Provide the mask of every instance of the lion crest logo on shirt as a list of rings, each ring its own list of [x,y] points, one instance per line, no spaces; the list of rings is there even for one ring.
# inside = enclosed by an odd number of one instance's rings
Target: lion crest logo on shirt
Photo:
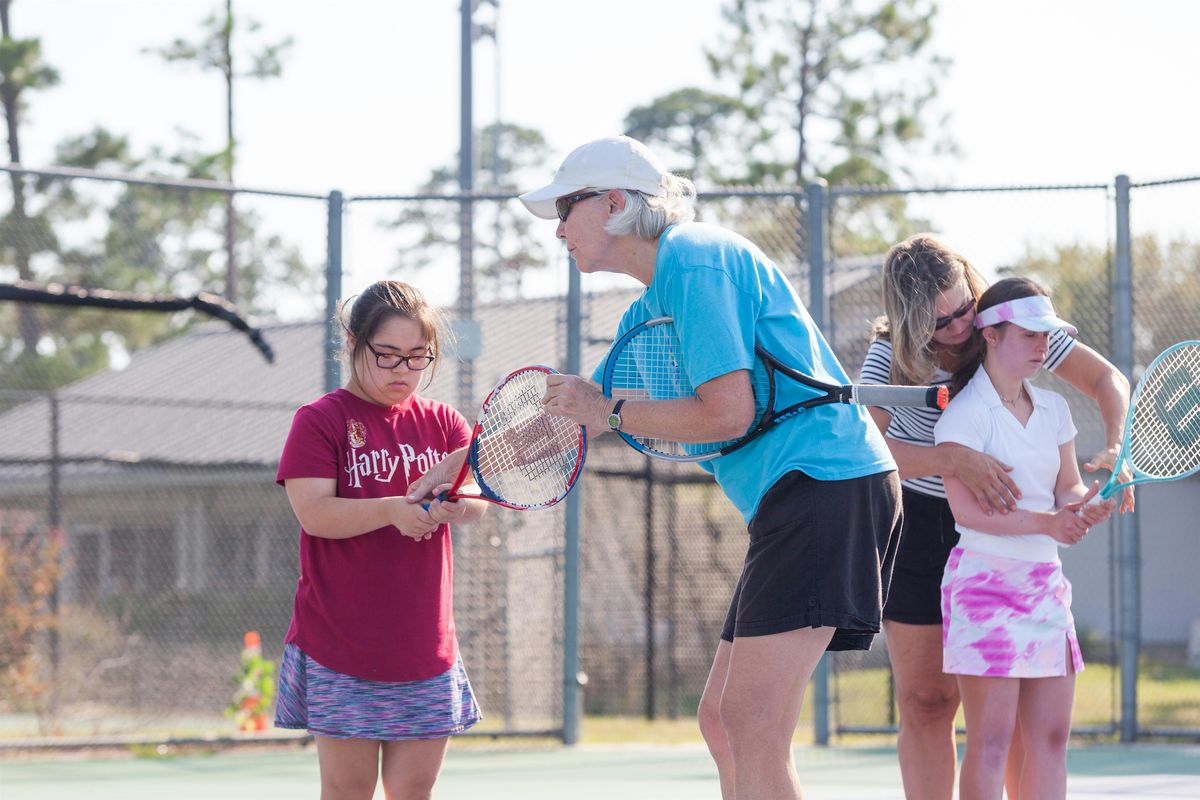
[[[355,419],[351,419],[346,422],[348,442],[352,448],[360,448],[366,445],[366,429],[365,424]]]

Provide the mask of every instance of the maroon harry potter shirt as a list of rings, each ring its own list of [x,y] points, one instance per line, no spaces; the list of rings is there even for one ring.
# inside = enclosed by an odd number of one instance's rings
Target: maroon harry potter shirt
[[[415,541],[391,525],[348,539],[327,539],[300,532],[300,571],[291,623],[285,641],[296,645],[323,666],[357,678],[395,682],[428,678],[449,670],[458,655],[452,605],[453,560],[449,526],[442,525],[430,540]],[[450,406],[415,395],[397,406],[378,406],[340,388],[298,409],[284,447],[277,475],[279,485],[293,478],[336,478],[338,498],[373,498],[404,495],[410,483],[452,451],[469,444],[470,428],[464,417]]]

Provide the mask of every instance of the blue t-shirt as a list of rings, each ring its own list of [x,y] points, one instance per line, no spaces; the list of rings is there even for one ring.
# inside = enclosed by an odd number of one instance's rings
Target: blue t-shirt
[[[659,317],[672,316],[682,345],[684,368],[693,387],[729,372],[756,368],[754,349],[756,342],[784,363],[826,382],[842,384],[850,380],[785,276],[757,246],[739,235],[720,227],[695,222],[670,226],[660,237],[653,281],[623,315],[616,338],[638,324]],[[884,440],[863,406],[832,404],[808,410],[785,421],[740,450],[700,465],[711,472],[748,524],[764,494],[785,474],[798,469],[818,480],[844,480],[897,469]],[[815,393],[781,375],[777,379],[777,410]],[[591,377],[601,383],[607,354]]]

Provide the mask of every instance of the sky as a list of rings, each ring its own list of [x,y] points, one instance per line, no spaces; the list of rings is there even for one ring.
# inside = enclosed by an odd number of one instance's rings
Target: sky
[[[961,154],[918,165],[924,185],[995,186],[1056,183],[1109,183],[1122,172],[1137,181],[1200,175],[1197,103],[1188,100],[1200,71],[1200,4],[1186,0],[942,0],[933,49],[954,62],[940,88],[939,109],[949,114],[947,130]],[[281,80],[241,83],[235,105],[239,147],[238,180],[241,185],[317,193],[394,194],[414,191],[432,168],[453,162],[459,137],[459,2],[451,0],[234,0],[237,13],[263,23],[262,40],[294,38]],[[485,126],[497,117],[543,131],[555,154],[544,170],[548,181],[562,155],[584,141],[621,132],[623,117],[631,108],[684,85],[713,86],[702,49],[719,41],[721,0],[499,0],[498,13],[483,7],[480,19],[497,14],[497,40],[475,46],[475,122]],[[26,166],[50,166],[58,141],[102,125],[130,136],[136,149],[177,143],[182,129],[212,150],[223,146],[224,92],[219,76],[164,63],[143,51],[180,37],[197,38],[200,20],[224,6],[217,0],[14,0],[10,19],[16,36],[41,38],[45,60],[61,72],[60,86],[30,97],[22,135]],[[1111,206],[1102,192],[997,197],[952,195],[915,203],[943,235],[985,269],[1015,258],[1024,247],[1111,237]],[[1200,193],[1200,184],[1136,195],[1135,226],[1200,239],[1200,223],[1193,221]],[[347,245],[347,291],[386,275],[391,262],[362,238]],[[318,258],[323,252],[323,213],[291,206],[271,213]],[[448,302],[454,282],[429,294]]]

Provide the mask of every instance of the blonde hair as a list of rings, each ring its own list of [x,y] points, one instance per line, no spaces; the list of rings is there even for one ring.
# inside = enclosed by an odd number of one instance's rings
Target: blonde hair
[[[890,376],[891,383],[905,385],[922,385],[930,382],[936,367],[932,345],[937,315],[936,305],[939,294],[965,281],[970,296],[977,300],[987,287],[985,279],[966,258],[929,233],[922,232],[892,246],[886,255],[883,268],[883,299],[886,316],[878,318],[873,325],[872,340],[880,338],[890,341],[893,353]]]

